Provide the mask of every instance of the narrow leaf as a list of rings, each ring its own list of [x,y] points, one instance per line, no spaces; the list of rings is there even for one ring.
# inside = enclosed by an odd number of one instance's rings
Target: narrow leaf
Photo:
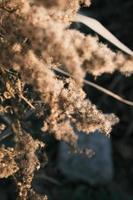
[[[76,19],[77,22],[80,22],[84,24],[90,28],[94,31],[96,32],[104,38],[106,39],[120,49],[126,53],[132,56],[133,56],[133,51],[131,50],[118,39],[108,30],[98,21],[90,17],[87,17],[80,14],[77,14]]]

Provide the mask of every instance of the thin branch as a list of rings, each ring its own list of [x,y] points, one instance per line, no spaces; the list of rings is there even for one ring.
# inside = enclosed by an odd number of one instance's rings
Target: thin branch
[[[17,86],[18,84],[19,93],[19,97],[25,101],[32,109],[36,109],[35,108],[31,103],[26,97],[24,97],[22,89],[21,81],[18,79]]]
[[[32,109],[36,109],[35,108],[28,99],[21,94],[20,95],[19,97],[25,101]]]
[[[133,102],[125,99],[121,97],[113,92],[109,90],[104,88],[105,87],[99,86],[99,85],[94,83],[91,81],[89,81],[85,79],[83,79],[83,82],[88,85],[94,88],[95,88],[100,91],[114,98],[115,99],[116,99],[121,102],[130,106],[133,106]],[[56,71],[65,75],[73,78],[73,76],[69,74],[69,73],[64,71],[64,70],[58,68],[54,68],[54,71]]]

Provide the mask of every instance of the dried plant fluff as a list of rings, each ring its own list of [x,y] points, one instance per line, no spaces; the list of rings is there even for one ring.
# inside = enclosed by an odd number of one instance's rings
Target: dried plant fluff
[[[81,5],[90,6],[90,0],[7,0],[5,1],[0,1],[0,16],[1,20],[0,33],[0,49],[3,49],[0,53],[0,68],[1,80],[3,87],[0,97],[1,102],[0,111],[1,115],[9,113],[16,117],[11,128],[16,137],[16,143],[13,149],[2,147],[0,150],[0,178],[7,177],[16,173],[18,193],[18,199],[22,200],[31,199],[46,199],[46,197],[39,196],[33,189],[31,185],[35,170],[39,169],[39,161],[35,152],[44,146],[41,141],[34,140],[31,134],[24,131],[21,122],[22,118],[20,116],[25,114],[25,110],[20,106],[20,102],[24,101],[28,108],[35,111],[38,116],[43,116],[44,120],[42,130],[45,133],[52,134],[58,140],[64,140],[72,145],[76,144],[78,137],[75,133],[75,128],[88,134],[97,130],[109,136],[112,126],[118,122],[118,118],[113,114],[104,114],[93,105],[86,95],[82,88],[85,75],[89,73],[95,76],[99,76],[104,73],[112,73],[117,70],[126,75],[131,75],[133,72],[133,57],[119,52],[115,53],[104,44],[99,42],[98,38],[90,35],[86,36],[78,31],[69,29],[70,25],[73,21],[82,21],[77,13]],[[33,93],[33,99],[25,96],[27,94],[25,89],[27,85],[32,87]],[[71,77],[55,74],[56,69],[61,69],[67,72]],[[19,103],[11,106],[5,103],[8,99]],[[0,124],[0,131],[6,128]]]

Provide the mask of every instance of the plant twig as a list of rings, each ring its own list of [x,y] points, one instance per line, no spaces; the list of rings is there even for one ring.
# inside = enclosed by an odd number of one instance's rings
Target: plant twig
[[[125,99],[111,91],[103,87],[98,85],[99,84],[96,84],[91,81],[89,81],[85,79],[83,79],[83,82],[88,85],[94,88],[95,88],[100,91],[114,98],[115,99],[116,99],[121,102],[130,106],[133,106],[133,102]],[[54,71],[56,71],[70,77],[74,77],[73,76],[69,74],[70,73],[64,71],[64,70],[58,68],[54,68]]]
[[[22,89],[21,81],[18,79],[17,86],[18,84],[19,93],[19,97],[25,101],[32,109],[36,109],[35,108],[31,103],[26,97],[24,97]]]
[[[31,101],[27,101],[29,100],[21,94],[20,93],[20,98],[24,100],[31,108],[35,110],[35,107],[29,102]]]

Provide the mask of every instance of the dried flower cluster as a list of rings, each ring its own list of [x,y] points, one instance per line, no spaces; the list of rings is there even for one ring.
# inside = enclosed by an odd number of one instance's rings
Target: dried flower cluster
[[[0,73],[1,77],[0,84],[0,116],[7,115],[14,119],[9,130],[15,133],[15,146],[12,148],[1,147],[0,152],[0,178],[7,177],[15,173],[18,181],[17,185],[19,192],[18,199],[24,200],[29,199],[47,199],[40,196],[31,188],[31,185],[35,170],[38,169],[39,163],[36,153],[37,149],[44,148],[41,142],[34,140],[31,134],[26,133],[23,126],[23,117],[27,115],[27,111],[35,112],[36,116],[43,118],[44,122],[42,130],[54,135],[56,139],[68,142],[74,145],[78,138],[74,131],[75,128],[83,131],[87,133],[93,132],[97,129],[106,134],[111,133],[111,127],[119,120],[113,114],[109,115],[105,115],[100,111],[88,100],[82,88],[83,79],[87,72],[95,76],[98,76],[105,72],[110,73],[118,70],[125,74],[129,74],[133,73],[133,58],[124,55],[120,53],[114,53],[105,45],[100,43],[96,37],[86,36],[78,31],[69,29],[69,25],[73,22],[81,5],[90,6],[90,0],[6,0],[0,2],[0,47],[1,51],[0,56]],[[55,69],[59,68],[68,71],[74,79],[55,74]],[[0,120],[0,132],[9,128],[9,124],[4,124]],[[32,89],[32,94],[28,92],[29,85]]]
[[[17,170],[18,172],[18,167],[14,159],[16,153],[15,153],[13,148],[9,148],[5,149],[4,147],[0,149],[0,178],[5,178],[15,173],[16,173]]]

